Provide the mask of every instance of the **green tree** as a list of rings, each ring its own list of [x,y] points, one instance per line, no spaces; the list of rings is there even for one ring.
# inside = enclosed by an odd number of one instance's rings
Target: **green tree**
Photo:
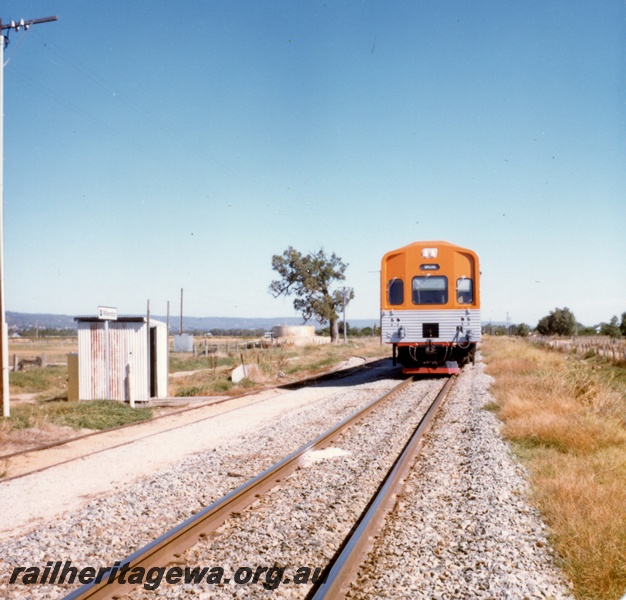
[[[618,316],[613,316],[609,324],[602,323],[600,329],[600,334],[608,336],[612,338],[617,338],[621,337],[621,328],[618,324]]]
[[[542,335],[550,335],[549,322],[549,316],[546,316],[539,320],[539,321],[536,327],[537,332],[538,332]]]
[[[519,323],[521,324],[511,326],[511,334],[516,336],[525,337],[529,335],[531,331],[530,327],[524,323]]]
[[[570,309],[566,307],[562,309],[557,308],[548,315],[542,318],[539,322],[536,329],[541,335],[550,335],[569,336],[575,334],[576,330],[576,320]]]
[[[338,332],[341,336],[343,333],[345,327],[346,335],[358,335],[358,328],[354,328],[349,325],[349,321],[344,324],[343,320],[339,320],[341,321],[338,321]]]
[[[622,335],[622,336],[626,336],[626,312],[623,312],[621,316],[620,331]]]
[[[597,334],[597,331],[595,327],[589,326],[585,326],[580,323],[577,323],[577,335],[582,336],[592,336]]]
[[[345,280],[346,265],[334,252],[328,257],[322,248],[315,253],[303,254],[289,246],[283,253],[272,257],[272,268],[280,275],[280,279],[272,281],[268,290],[274,297],[295,295],[293,305],[295,310],[301,313],[305,323],[313,317],[321,323],[329,322],[331,339],[334,343],[338,338],[338,315],[344,304],[344,296],[341,289],[330,289],[334,282]],[[346,306],[355,295],[351,289],[345,299]]]

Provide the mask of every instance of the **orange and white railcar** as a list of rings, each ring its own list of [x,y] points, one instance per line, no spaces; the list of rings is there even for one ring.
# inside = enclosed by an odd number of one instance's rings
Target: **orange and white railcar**
[[[384,254],[381,266],[381,333],[383,342],[392,345],[394,362],[401,362],[405,373],[427,374],[432,373],[457,373],[462,365],[469,361],[473,362],[477,344],[481,335],[479,267],[479,259],[474,251],[443,241],[416,242]]]

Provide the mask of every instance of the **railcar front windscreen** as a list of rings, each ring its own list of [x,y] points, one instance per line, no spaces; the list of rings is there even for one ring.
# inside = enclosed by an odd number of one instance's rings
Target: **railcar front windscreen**
[[[413,303],[417,305],[432,304],[446,304],[448,297],[448,284],[447,277],[441,276],[417,276],[413,278]]]

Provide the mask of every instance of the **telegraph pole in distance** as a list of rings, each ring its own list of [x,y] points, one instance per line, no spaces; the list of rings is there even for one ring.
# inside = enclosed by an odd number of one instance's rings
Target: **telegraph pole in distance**
[[[346,344],[347,342],[347,333],[346,312],[346,301],[349,300],[351,292],[352,292],[352,288],[348,287],[343,287],[341,291],[342,297],[343,319],[343,343]]]
[[[28,30],[31,25],[55,21],[58,20],[56,16],[27,20],[22,19],[18,22],[12,21],[5,24],[0,18],[0,32],[1,36],[0,43],[0,338],[0,364],[1,368],[0,387],[0,395],[2,396],[3,412],[4,417],[10,417],[9,380],[8,353],[8,329],[5,316],[4,280],[4,270],[3,231],[4,227],[3,218],[4,191],[3,186],[3,88],[4,50],[9,38],[3,32],[13,30],[17,31],[21,29]]]
[[[179,335],[182,335],[183,331],[183,288],[181,288],[180,301],[180,314],[179,331]]]

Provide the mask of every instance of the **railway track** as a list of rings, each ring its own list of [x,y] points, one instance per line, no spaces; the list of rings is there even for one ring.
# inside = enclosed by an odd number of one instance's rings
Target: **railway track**
[[[243,517],[243,509],[255,503],[266,512],[265,522],[273,520],[271,501],[265,494],[277,486],[281,492],[288,492],[291,481],[284,481],[293,473],[295,478],[310,467],[310,457],[331,450],[351,454],[344,448],[351,448],[348,438],[354,436],[353,446],[357,448],[369,437],[374,439],[373,455],[385,455],[378,465],[376,460],[368,459],[361,465],[352,465],[355,481],[336,491],[330,506],[317,506],[318,510],[331,509],[346,495],[360,496],[351,509],[357,522],[353,525],[342,516],[336,516],[337,527],[349,530],[350,535],[342,542],[340,536],[323,548],[324,566],[318,558],[317,582],[326,581],[309,589],[309,597],[320,598],[339,597],[358,564],[372,535],[380,525],[393,497],[395,488],[402,479],[420,446],[435,412],[449,390],[453,380],[449,379],[443,387],[433,382],[423,382],[419,385],[406,380],[277,463],[136,552],[116,563],[115,571],[102,576],[99,583],[94,581],[70,593],[66,599],[121,598],[130,593],[130,587],[125,580],[125,573],[159,569],[166,565],[192,565],[207,560],[202,546],[212,546],[218,538],[235,539],[234,535],[215,533],[222,526],[237,528],[236,521]],[[383,433],[370,432],[375,419],[385,420],[389,411],[397,411],[395,417],[402,426],[389,423]],[[360,491],[359,476],[371,462],[373,474],[363,488],[373,487],[371,499],[368,492],[354,493]],[[315,487],[315,474],[312,481],[304,482],[300,495],[306,499]],[[393,442],[401,451],[381,447],[389,444],[397,428],[404,437]],[[290,502],[272,492],[276,502],[284,506]],[[380,473],[386,460],[384,469],[389,471],[385,477]],[[305,510],[296,502],[296,511]],[[248,524],[246,529],[254,529],[256,525]],[[226,577],[220,585],[230,583]],[[268,543],[260,541],[259,546],[264,547]],[[296,531],[303,528],[296,522]],[[336,479],[347,479],[340,474]],[[376,445],[377,434],[381,441]],[[325,527],[332,531],[332,524]],[[290,583],[287,576],[283,583]]]
[[[346,589],[350,580],[354,577],[363,557],[369,548],[372,539],[380,529],[387,514],[390,509],[398,489],[411,466],[423,443],[423,438],[428,431],[438,408],[445,400],[456,378],[454,375],[448,379],[425,413],[416,429],[369,504],[368,508],[363,514],[345,541],[341,549],[329,564],[324,577],[315,583],[308,596],[313,600],[333,599],[346,597]]]
[[[100,431],[96,431],[2,455],[0,461],[4,468],[5,474],[1,481],[6,482],[35,473],[98,453],[117,448],[185,426],[190,423],[213,419],[217,416],[238,408],[266,401],[267,397],[254,401],[255,396],[272,389],[292,391],[305,387],[334,382],[371,368],[382,361],[378,360],[368,363],[364,358],[364,364],[344,369],[335,370],[264,390],[257,390],[236,396],[209,400],[198,405],[184,408],[154,417],[147,421],[129,424]],[[147,433],[140,433],[143,428],[151,427],[156,423],[163,424],[158,430]],[[80,444],[88,444],[96,449],[87,451],[73,450]],[[207,416],[193,416],[208,410],[212,412]],[[31,463],[44,464],[38,467],[32,467]],[[46,457],[42,457],[43,451],[50,451]]]

